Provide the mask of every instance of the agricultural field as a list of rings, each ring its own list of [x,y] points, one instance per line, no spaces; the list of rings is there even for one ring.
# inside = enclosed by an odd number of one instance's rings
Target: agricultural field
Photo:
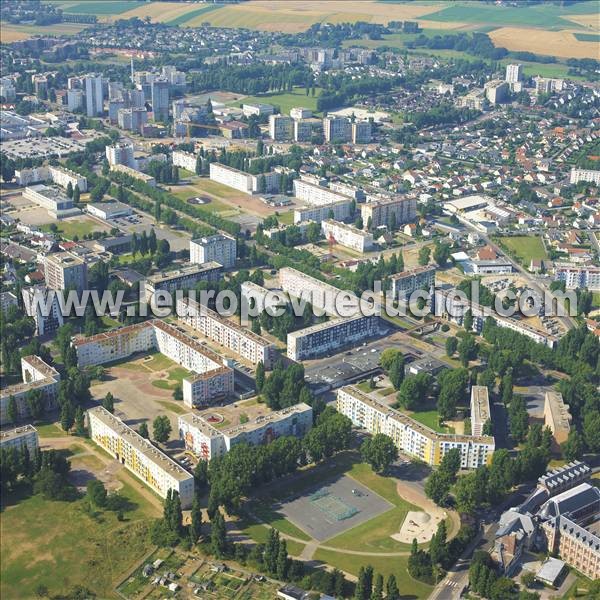
[[[17,25],[2,23],[0,26],[0,39],[1,43],[10,43],[16,41],[23,40],[41,34],[54,36],[63,35],[69,36],[78,34],[89,26],[85,24],[67,23],[60,23],[42,27],[23,25]]]
[[[528,268],[532,259],[543,259],[547,258],[547,253],[540,238],[536,237],[520,236],[506,237],[496,239],[501,246],[502,246],[517,260],[526,267]]]
[[[113,0],[109,2],[102,0],[55,0],[51,3],[55,4],[67,14],[82,14],[97,15],[101,21],[103,17],[110,17],[115,15],[119,15],[132,10],[146,3],[142,0]]]

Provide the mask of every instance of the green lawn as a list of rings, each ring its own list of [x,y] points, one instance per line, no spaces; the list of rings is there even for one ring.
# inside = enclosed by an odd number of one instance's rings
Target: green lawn
[[[423,411],[411,413],[410,417],[435,431],[442,433],[452,433],[449,427],[439,425],[439,414],[437,410],[431,410],[429,411]]]
[[[35,424],[35,428],[37,429],[39,437],[43,438],[62,437],[66,435],[64,431],[60,427],[53,423],[45,423],[43,424]]]
[[[317,99],[321,92],[321,88],[316,88],[314,98],[310,93],[307,97],[305,88],[296,87],[292,92],[275,92],[263,94],[256,96],[247,96],[230,104],[235,105],[254,103],[266,103],[278,106],[282,114],[289,114],[290,109],[296,107],[302,107],[317,111]]]
[[[78,219],[58,222],[57,227],[57,233],[70,240],[73,240],[76,235],[81,240],[86,235],[88,235],[96,231],[109,231],[109,229],[100,225],[96,222],[91,220],[86,217],[83,217]],[[51,231],[49,224],[41,227],[42,231]]]
[[[595,292],[593,293],[592,306],[596,308],[600,308],[600,292]]]
[[[278,214],[277,217],[278,222],[283,225],[291,225],[293,224],[294,216],[294,212],[295,211],[291,210],[284,213]]]
[[[495,240],[504,248],[517,260],[525,267],[529,267],[530,263],[532,259],[546,259],[547,255],[542,241],[539,237],[521,236],[516,236],[512,237],[500,237]]]
[[[32,496],[4,509],[0,524],[2,540],[2,559],[0,567],[0,589],[2,598],[35,598],[38,585],[46,585],[51,595],[66,594],[74,585],[82,585],[104,598],[112,597],[113,583],[150,549],[147,518],[153,513],[147,510],[147,503],[128,484],[120,491],[137,505],[134,511],[126,515],[127,522],[119,522],[113,513],[105,512],[94,518],[83,511],[83,501],[65,502],[43,500],[42,496]]]
[[[258,543],[266,543],[269,536],[269,529],[266,525],[253,523],[244,526],[242,530],[244,533]],[[287,539],[286,542],[288,553],[293,556],[299,556],[305,548],[305,545],[295,541]],[[284,533],[279,527],[275,527]]]
[[[284,533],[293,537],[304,540],[309,541],[311,537],[295,525],[283,517],[278,513],[267,505],[262,503],[256,503],[252,505],[251,511],[263,522],[266,523]]]
[[[398,533],[409,509],[418,512],[419,508],[407,502],[396,493],[396,479],[381,476],[373,472],[370,466],[363,463],[354,465],[347,474],[392,504],[393,508],[327,541],[325,545],[342,549],[377,552],[406,551],[410,550],[410,545],[398,542],[391,538],[392,534]]]
[[[318,549],[313,556],[315,560],[322,561],[333,567],[354,575],[358,575],[360,567],[369,565],[373,567],[375,574],[381,573],[386,580],[393,572],[396,578],[400,593],[406,598],[424,599],[428,597],[433,587],[415,580],[408,575],[407,568],[408,556],[402,556],[393,558],[355,555],[350,555],[328,550]]]
[[[189,371],[181,367],[174,367],[169,370],[168,375],[168,379],[160,379],[152,381],[152,385],[160,389],[170,390],[174,390],[177,386],[182,384],[182,380],[192,374]]]
[[[192,197],[206,195],[213,196],[231,201],[232,200],[240,197],[243,193],[206,178],[195,178],[193,182],[189,185],[171,188],[171,193],[177,197],[185,201]],[[215,198],[211,198],[211,202],[204,205],[196,205],[201,209],[213,212],[221,212],[231,210],[232,206],[227,203],[221,202]]]
[[[500,26],[525,26],[538,27],[546,29],[553,29],[576,28],[577,24],[561,17],[572,14],[592,14],[598,11],[600,6],[597,2],[582,3],[571,6],[562,7],[550,4],[527,7],[520,6],[514,7],[503,7],[484,5],[479,2],[458,2],[439,11],[423,15],[420,19],[429,21],[448,22],[477,23]]]

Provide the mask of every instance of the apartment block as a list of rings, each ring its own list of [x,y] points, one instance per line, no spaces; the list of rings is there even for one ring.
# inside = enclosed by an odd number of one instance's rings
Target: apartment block
[[[21,358],[22,383],[4,387],[0,392],[0,422],[9,423],[8,406],[12,396],[15,400],[19,419],[24,419],[31,415],[27,397],[32,390],[40,392],[45,412],[52,410],[56,407],[60,375],[54,368],[50,366],[37,356],[32,355]]]
[[[14,429],[0,432],[0,449],[5,450],[10,448],[14,448],[20,451],[26,445],[31,456],[39,446],[39,442],[38,433],[36,429],[33,425],[29,424]]]
[[[393,275],[389,277],[391,291],[395,300],[408,299],[412,293],[418,290],[425,290],[429,291],[431,287],[435,285],[435,279],[436,267],[433,265],[426,265],[413,268],[407,270]]]
[[[164,78],[158,78],[151,82],[151,97],[153,117],[154,121],[167,121],[169,116],[169,99],[170,83],[168,79]]]
[[[234,388],[233,370],[225,366],[222,357],[197,342],[171,325],[159,319],[117,329],[86,338],[76,337],[71,342],[77,353],[79,367],[98,365],[127,358],[137,353],[147,352],[151,350],[157,350],[187,370],[192,371],[192,375],[184,378],[182,383],[184,404],[190,408],[195,407],[208,406],[232,393]]]
[[[193,452],[203,460],[208,460],[226,454],[234,445],[244,442],[250,445],[260,445],[269,443],[279,437],[285,436],[304,437],[312,427],[312,408],[306,404],[301,403],[296,405],[258,417],[244,424],[235,425],[224,429],[218,429],[212,425],[200,415],[192,413],[179,416],[178,420],[179,436],[184,442],[186,449]]]
[[[308,204],[312,206],[322,206],[351,200],[350,198],[342,194],[335,192],[330,189],[300,178],[294,180],[294,195]]]
[[[351,130],[352,142],[355,144],[363,144],[370,143],[372,139],[372,125],[370,121],[355,121],[352,125]]]
[[[351,419],[355,426],[367,430],[370,434],[384,433],[391,438],[399,451],[415,457],[432,466],[439,465],[445,454],[452,449],[459,449],[461,457],[461,468],[475,469],[483,465],[490,464],[495,447],[494,437],[488,436],[470,436],[438,433],[400,412],[371,398],[354,386],[346,386],[337,391],[337,410]]]
[[[246,281],[241,284],[240,295],[242,300],[247,302],[250,307],[256,304],[260,307],[265,307],[266,298],[270,291],[267,289],[250,281]]]
[[[351,141],[352,135],[352,123],[348,118],[336,116],[328,116],[323,119],[323,129],[325,140],[329,143],[342,143]]]
[[[152,187],[156,187],[156,182],[155,178],[151,176],[140,171],[123,164],[115,164],[110,167],[112,171],[118,172],[140,181]]]
[[[50,254],[45,257],[44,265],[44,269],[46,285],[53,290],[60,291],[76,290],[80,292],[87,288],[87,265],[84,260],[77,256],[68,252],[59,252],[61,253]]]
[[[144,292],[146,301],[151,302],[157,292],[164,291],[172,294],[178,290],[183,290],[191,288],[200,281],[214,281],[218,279],[223,268],[221,264],[213,261],[201,264],[195,264],[171,271],[157,273],[146,278],[144,282]]]
[[[327,219],[321,222],[321,229],[325,238],[333,242],[352,249],[362,253],[371,250],[374,245],[373,237],[371,233],[360,230],[353,226],[330,219]]]
[[[563,79],[551,78],[546,78],[539,76],[533,78],[534,83],[537,94],[544,94],[562,91],[565,87],[565,82]]]
[[[119,127],[128,131],[141,132],[142,127],[148,122],[148,114],[145,106],[139,107],[132,107],[126,108],[120,108],[117,112],[117,122]]]
[[[361,207],[361,215],[365,229],[370,222],[372,229],[385,225],[389,228],[416,220],[416,198],[396,196],[388,199],[374,199],[365,203]]]
[[[219,263],[226,269],[232,268],[235,264],[237,255],[236,250],[236,239],[228,234],[219,234],[190,240],[190,262],[198,264],[213,262]]]
[[[293,125],[293,132],[294,140],[298,142],[307,142],[311,141],[313,135],[321,135],[323,124],[321,119],[313,118],[303,118],[294,120]]]
[[[522,64],[507,64],[506,67],[506,73],[505,78],[506,82],[511,83],[516,83],[523,80],[523,68]]]
[[[295,107],[290,110],[290,116],[295,120],[305,119],[313,116],[313,110],[302,107]]]
[[[473,385],[471,389],[470,409],[471,413],[471,427],[472,435],[477,436],[482,436],[485,424],[489,420],[491,420],[491,414],[488,388],[484,386]]]
[[[91,439],[120,462],[131,472],[161,497],[166,498],[169,490],[179,492],[182,508],[191,508],[194,492],[194,477],[151,443],[129,427],[121,420],[99,405],[87,411]]]
[[[267,370],[271,369],[277,356],[277,351],[275,345],[264,338],[243,327],[232,320],[227,318],[189,298],[182,298],[177,301],[177,313],[180,319],[209,339],[232,351],[244,359],[256,365],[261,361]]]
[[[337,318],[289,333],[287,337],[287,357],[296,361],[311,359],[364,340],[379,335],[379,318],[375,316],[367,316],[360,314],[354,317],[344,318]]]
[[[101,116],[104,110],[103,106],[104,98],[102,80],[102,76],[99,75],[92,74],[85,76],[84,80],[86,104],[86,115],[89,117],[94,117]]]
[[[488,100],[492,105],[498,104],[504,102],[508,98],[509,92],[509,86],[507,82],[502,80],[491,80],[484,85],[484,89]]]
[[[591,291],[600,291],[600,267],[592,266],[578,266],[566,264],[555,264],[555,280],[564,281],[567,289],[581,289],[586,288]]]
[[[248,194],[277,192],[279,188],[280,174],[274,171],[257,175],[253,175],[218,163],[210,163],[210,179]],[[264,177],[264,190],[260,190]]]
[[[119,165],[125,165],[134,168],[136,164],[134,157],[134,149],[133,144],[122,143],[118,143],[110,146],[106,146],[105,153],[107,159],[110,166]]]
[[[279,270],[279,280],[281,289],[288,294],[297,298],[306,298],[315,307],[322,310],[329,315],[339,317],[339,312],[336,307],[336,299],[341,292],[341,290],[332,285],[305,274],[302,272],[290,267],[285,267]]]
[[[278,115],[269,115],[269,136],[276,141],[281,141],[292,140],[294,133],[294,121],[292,117],[278,114]]]
[[[52,293],[45,285],[39,285],[21,289],[25,313],[34,319],[36,326],[35,335],[40,336],[53,333],[64,324],[64,319],[60,307],[57,295]]]
[[[342,201],[320,206],[307,206],[294,209],[294,224],[298,224],[312,221],[319,223],[327,219],[332,219],[336,221],[342,221],[351,217],[352,213],[353,200],[349,199]]]
[[[566,441],[570,431],[572,418],[569,410],[569,406],[565,404],[562,395],[558,392],[550,390],[545,392],[544,411],[544,425],[550,429],[552,433],[554,449],[556,451],[560,451],[560,445]]]
[[[69,183],[72,185],[73,189],[78,186],[81,193],[86,192],[88,188],[87,183],[87,178],[71,170],[64,167],[49,165],[48,167],[49,177],[52,182],[66,189]]]
[[[175,150],[172,154],[172,163],[174,166],[181,167],[195,174],[196,165],[197,161],[197,155],[193,153],[180,150]]]

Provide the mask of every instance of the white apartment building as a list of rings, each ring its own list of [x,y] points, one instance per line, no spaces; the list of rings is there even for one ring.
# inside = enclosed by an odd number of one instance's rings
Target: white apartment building
[[[197,156],[193,153],[187,152],[180,150],[174,150],[172,156],[172,162],[174,166],[181,167],[195,174],[196,165],[197,161]]]
[[[178,290],[182,290],[194,287],[195,284],[200,281],[215,281],[219,276],[222,271],[222,265],[216,262],[208,262],[201,264],[195,264],[171,271],[165,272],[160,272],[147,277],[144,281],[144,286],[145,300],[151,303],[157,291],[165,291],[172,294]]]
[[[278,192],[279,187],[280,174],[275,171],[258,175],[254,175],[217,163],[210,163],[210,179],[248,194],[256,193],[260,191],[260,186],[261,178],[264,178],[264,182],[265,186],[264,193]]]
[[[361,217],[366,229],[370,222],[372,230],[373,229],[383,225],[390,227],[395,224],[396,227],[401,224],[412,222],[416,219],[416,198],[397,196],[388,198],[374,198],[367,202],[361,206]]]
[[[347,142],[351,141],[352,135],[352,123],[348,118],[336,116],[326,116],[323,120],[323,129],[325,140],[329,143]]]
[[[493,105],[503,102],[508,98],[509,90],[509,86],[507,82],[499,79],[497,80],[491,80],[484,85],[485,94],[489,102]]]
[[[555,267],[555,280],[565,281],[566,289],[581,289],[586,288],[591,291],[600,291],[600,267],[592,266],[578,266],[567,264],[557,264]]]
[[[84,94],[82,90],[78,89],[69,89],[67,92],[67,109],[72,112],[76,111],[82,108],[84,100]]]
[[[353,202],[350,198],[344,201],[327,204],[320,206],[307,206],[294,209],[294,224],[298,224],[312,221],[319,223],[324,220],[332,218],[336,221],[342,221],[351,217]]]
[[[320,119],[312,118],[305,118],[301,119],[295,119],[293,123],[293,132],[294,140],[298,142],[309,142],[312,138],[313,134],[318,135],[322,134],[322,122]]]
[[[131,472],[161,497],[165,499],[169,490],[179,492],[182,508],[191,508],[194,492],[194,477],[155,446],[101,406],[87,410],[91,439],[125,466]]]
[[[475,385],[471,387],[470,409],[471,413],[471,427],[472,435],[477,436],[482,436],[484,427],[486,422],[491,419],[491,414],[488,389],[486,386],[481,386]]]
[[[245,328],[234,321],[219,314],[189,298],[180,298],[177,303],[177,313],[180,319],[209,339],[232,351],[244,359],[256,365],[261,361],[267,370],[272,368],[277,355],[277,351],[275,345],[262,337]]]
[[[0,432],[0,449],[5,450],[9,448],[15,448],[20,451],[25,445],[28,449],[30,456],[34,453],[39,446],[39,442],[38,433],[35,427],[31,423],[11,430]]]
[[[208,406],[232,393],[234,388],[233,370],[225,366],[221,357],[164,321],[157,319],[121,328],[86,338],[74,337],[71,342],[77,353],[79,367],[99,365],[127,358],[132,355],[155,349],[194,374],[183,379],[182,383],[184,404],[189,407]]]
[[[142,128],[148,121],[148,114],[145,106],[140,107],[120,108],[117,112],[117,123],[120,128],[130,131],[140,132]]]
[[[102,80],[102,76],[93,74],[85,76],[84,80],[86,103],[86,115],[90,117],[102,116],[104,110],[103,106],[104,100]]]
[[[337,318],[289,333],[287,337],[287,357],[295,361],[308,360],[328,353],[363,340],[379,335],[378,317],[359,315],[348,318]]]
[[[329,240],[362,253],[371,250],[374,244],[372,233],[360,230],[353,226],[330,219],[327,219],[321,222],[321,229],[325,238]]]
[[[48,211],[49,215],[56,219],[60,219],[80,213],[79,209],[74,207],[73,200],[68,197],[62,191],[55,187],[47,186],[43,184],[37,184],[26,187],[23,196],[25,198],[40,206]]]
[[[82,292],[87,286],[87,265],[84,260],[74,254],[66,252],[57,253],[46,255],[44,262],[44,272],[46,285],[50,288],[57,291],[64,291],[72,289]]]
[[[156,187],[156,182],[155,178],[140,171],[123,164],[115,164],[110,167],[111,171],[119,172],[130,177],[138,180],[152,187]]]
[[[545,93],[560,92],[565,88],[565,83],[563,79],[550,78],[546,78],[538,76],[533,78],[537,94]]]
[[[64,167],[54,166],[48,166],[49,177],[52,182],[66,189],[70,182],[74,190],[75,186],[79,187],[80,192],[86,192],[88,188],[87,183],[87,178],[71,170]]]
[[[244,442],[250,445],[258,445],[267,444],[279,437],[285,436],[304,437],[312,427],[312,408],[303,402],[296,405],[258,417],[244,424],[235,425],[224,429],[218,429],[214,427],[200,415],[192,413],[179,416],[178,420],[179,436],[184,442],[186,449],[191,450],[202,460],[208,460],[226,454],[234,445]]]
[[[57,295],[51,293],[45,285],[26,287],[22,289],[22,295],[25,312],[28,316],[34,319],[36,326],[35,335],[40,336],[54,332],[65,323],[60,307]],[[46,315],[46,307],[49,308]]]
[[[572,168],[570,174],[570,184],[574,185],[582,181],[585,182],[590,182],[600,186],[600,170],[580,169]]]
[[[122,143],[118,143],[110,146],[106,146],[105,151],[106,157],[110,166],[119,165],[124,165],[132,168],[136,168],[136,162],[134,156],[134,148],[133,144]]]
[[[21,358],[22,382],[2,388],[0,392],[0,422],[5,423],[10,422],[8,408],[11,396],[15,399],[19,419],[24,419],[30,415],[29,405],[27,399],[30,391],[36,390],[41,393],[43,405],[46,412],[56,408],[60,376],[58,372],[37,356],[32,355]]]
[[[470,436],[438,433],[416,421],[403,413],[373,399],[354,386],[346,386],[337,391],[337,410],[351,419],[355,426],[366,430],[372,434],[382,433],[388,435],[400,451],[415,457],[432,466],[437,466],[449,450],[456,448],[461,452],[461,468],[475,469],[483,465],[490,464],[495,447],[494,437],[488,436]]]
[[[303,179],[295,179],[293,183],[294,185],[294,195],[308,204],[312,206],[322,206],[351,200],[349,197]]]
[[[190,240],[190,262],[198,264],[212,262],[216,262],[222,265],[226,269],[232,268],[235,264],[237,256],[236,243],[236,239],[229,235],[220,233],[214,235]]]
[[[338,193],[349,198],[353,199],[357,202],[361,202],[365,200],[366,196],[363,190],[359,188],[349,184],[339,181],[331,181],[329,184],[329,189],[334,192]]]
[[[250,281],[242,282],[240,292],[241,300],[246,302],[250,306],[257,305],[261,311],[265,308],[265,306],[267,295],[272,291]]]
[[[424,289],[428,291],[435,283],[435,277],[436,267],[433,265],[426,265],[413,268],[407,270],[393,275],[389,277],[390,283],[390,288],[393,294],[394,300],[408,299],[413,292]]]
[[[506,64],[506,70],[505,81],[508,83],[515,83],[519,82],[523,80],[523,68],[522,64]]]
[[[276,141],[281,141],[290,140],[293,138],[294,128],[294,122],[292,117],[283,115],[269,115],[269,136]]]

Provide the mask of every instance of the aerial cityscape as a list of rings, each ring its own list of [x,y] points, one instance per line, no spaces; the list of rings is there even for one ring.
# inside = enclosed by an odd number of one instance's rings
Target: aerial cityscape
[[[1,599],[100,600],[600,600],[600,0],[3,0],[0,10],[0,595]]]

